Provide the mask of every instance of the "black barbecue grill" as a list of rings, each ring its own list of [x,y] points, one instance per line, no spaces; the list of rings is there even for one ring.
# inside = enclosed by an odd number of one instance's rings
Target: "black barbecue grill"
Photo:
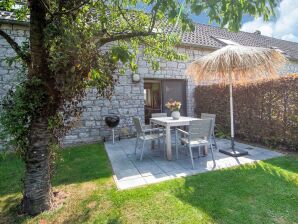
[[[112,139],[114,145],[114,128],[117,127],[120,121],[120,120],[119,116],[115,115],[110,115],[106,117],[105,120],[106,125],[112,129]]]

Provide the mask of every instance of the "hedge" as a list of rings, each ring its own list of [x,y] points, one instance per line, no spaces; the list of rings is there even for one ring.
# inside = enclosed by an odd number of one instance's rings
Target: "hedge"
[[[233,85],[234,107],[234,112],[235,132],[236,138],[250,142],[259,143],[271,147],[276,147],[294,151],[298,151],[298,74],[291,75],[268,81],[259,81],[243,85]],[[229,98],[229,93],[228,86],[216,85],[210,85],[208,86],[197,86],[195,94],[196,102],[196,112],[198,115],[202,113],[212,113],[216,114],[216,125],[226,133],[229,133],[230,129]]]

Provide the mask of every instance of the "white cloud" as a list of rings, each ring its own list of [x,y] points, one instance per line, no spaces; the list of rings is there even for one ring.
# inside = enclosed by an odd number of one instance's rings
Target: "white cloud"
[[[295,36],[294,34],[290,33],[285,35],[284,34],[281,38],[282,40],[286,40],[296,42],[298,43],[298,36],[297,35]]]
[[[283,0],[280,4],[276,11],[276,18],[272,21],[264,22],[262,18],[257,18],[252,21],[247,22],[242,25],[241,30],[248,32],[253,32],[257,30],[261,31],[262,35],[264,35],[281,39],[286,40],[298,42],[298,0]]]

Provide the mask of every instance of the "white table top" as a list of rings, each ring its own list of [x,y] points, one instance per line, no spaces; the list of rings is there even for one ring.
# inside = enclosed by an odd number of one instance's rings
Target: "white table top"
[[[199,118],[187,117],[185,117],[181,116],[180,119],[176,120],[175,120],[171,117],[162,117],[152,118],[149,120],[153,123],[156,123],[165,126],[178,126],[189,125],[189,122],[195,120],[200,120]]]

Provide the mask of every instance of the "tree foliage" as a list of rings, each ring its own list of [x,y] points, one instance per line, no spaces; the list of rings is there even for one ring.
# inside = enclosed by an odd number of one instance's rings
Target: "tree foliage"
[[[273,10],[279,0],[205,0],[201,1],[191,0],[180,1],[170,0],[80,0],[31,0],[25,1],[1,0],[0,9],[14,12],[19,20],[28,20],[30,24],[30,35],[28,44],[19,46],[9,34],[0,29],[0,35],[7,41],[17,54],[16,59],[21,60],[26,69],[22,70],[24,78],[15,89],[10,90],[2,102],[2,111],[0,117],[1,131],[6,140],[21,151],[26,165],[25,186],[23,202],[24,211],[33,215],[50,208],[50,167],[49,162],[52,157],[52,147],[62,138],[82,111],[81,102],[86,93],[85,89],[91,87],[96,88],[99,96],[110,97],[117,81],[118,75],[129,69],[134,73],[138,71],[137,60],[141,53],[155,71],[159,69],[159,59],[172,60],[182,60],[187,57],[176,52],[174,47],[179,44],[179,36],[173,31],[178,30],[189,31],[195,28],[190,19],[190,14],[198,15],[203,12],[207,13],[211,21],[215,21],[222,26],[226,26],[233,31],[237,31],[240,27],[242,16],[246,14],[257,16],[263,16],[266,21],[274,14]]]

